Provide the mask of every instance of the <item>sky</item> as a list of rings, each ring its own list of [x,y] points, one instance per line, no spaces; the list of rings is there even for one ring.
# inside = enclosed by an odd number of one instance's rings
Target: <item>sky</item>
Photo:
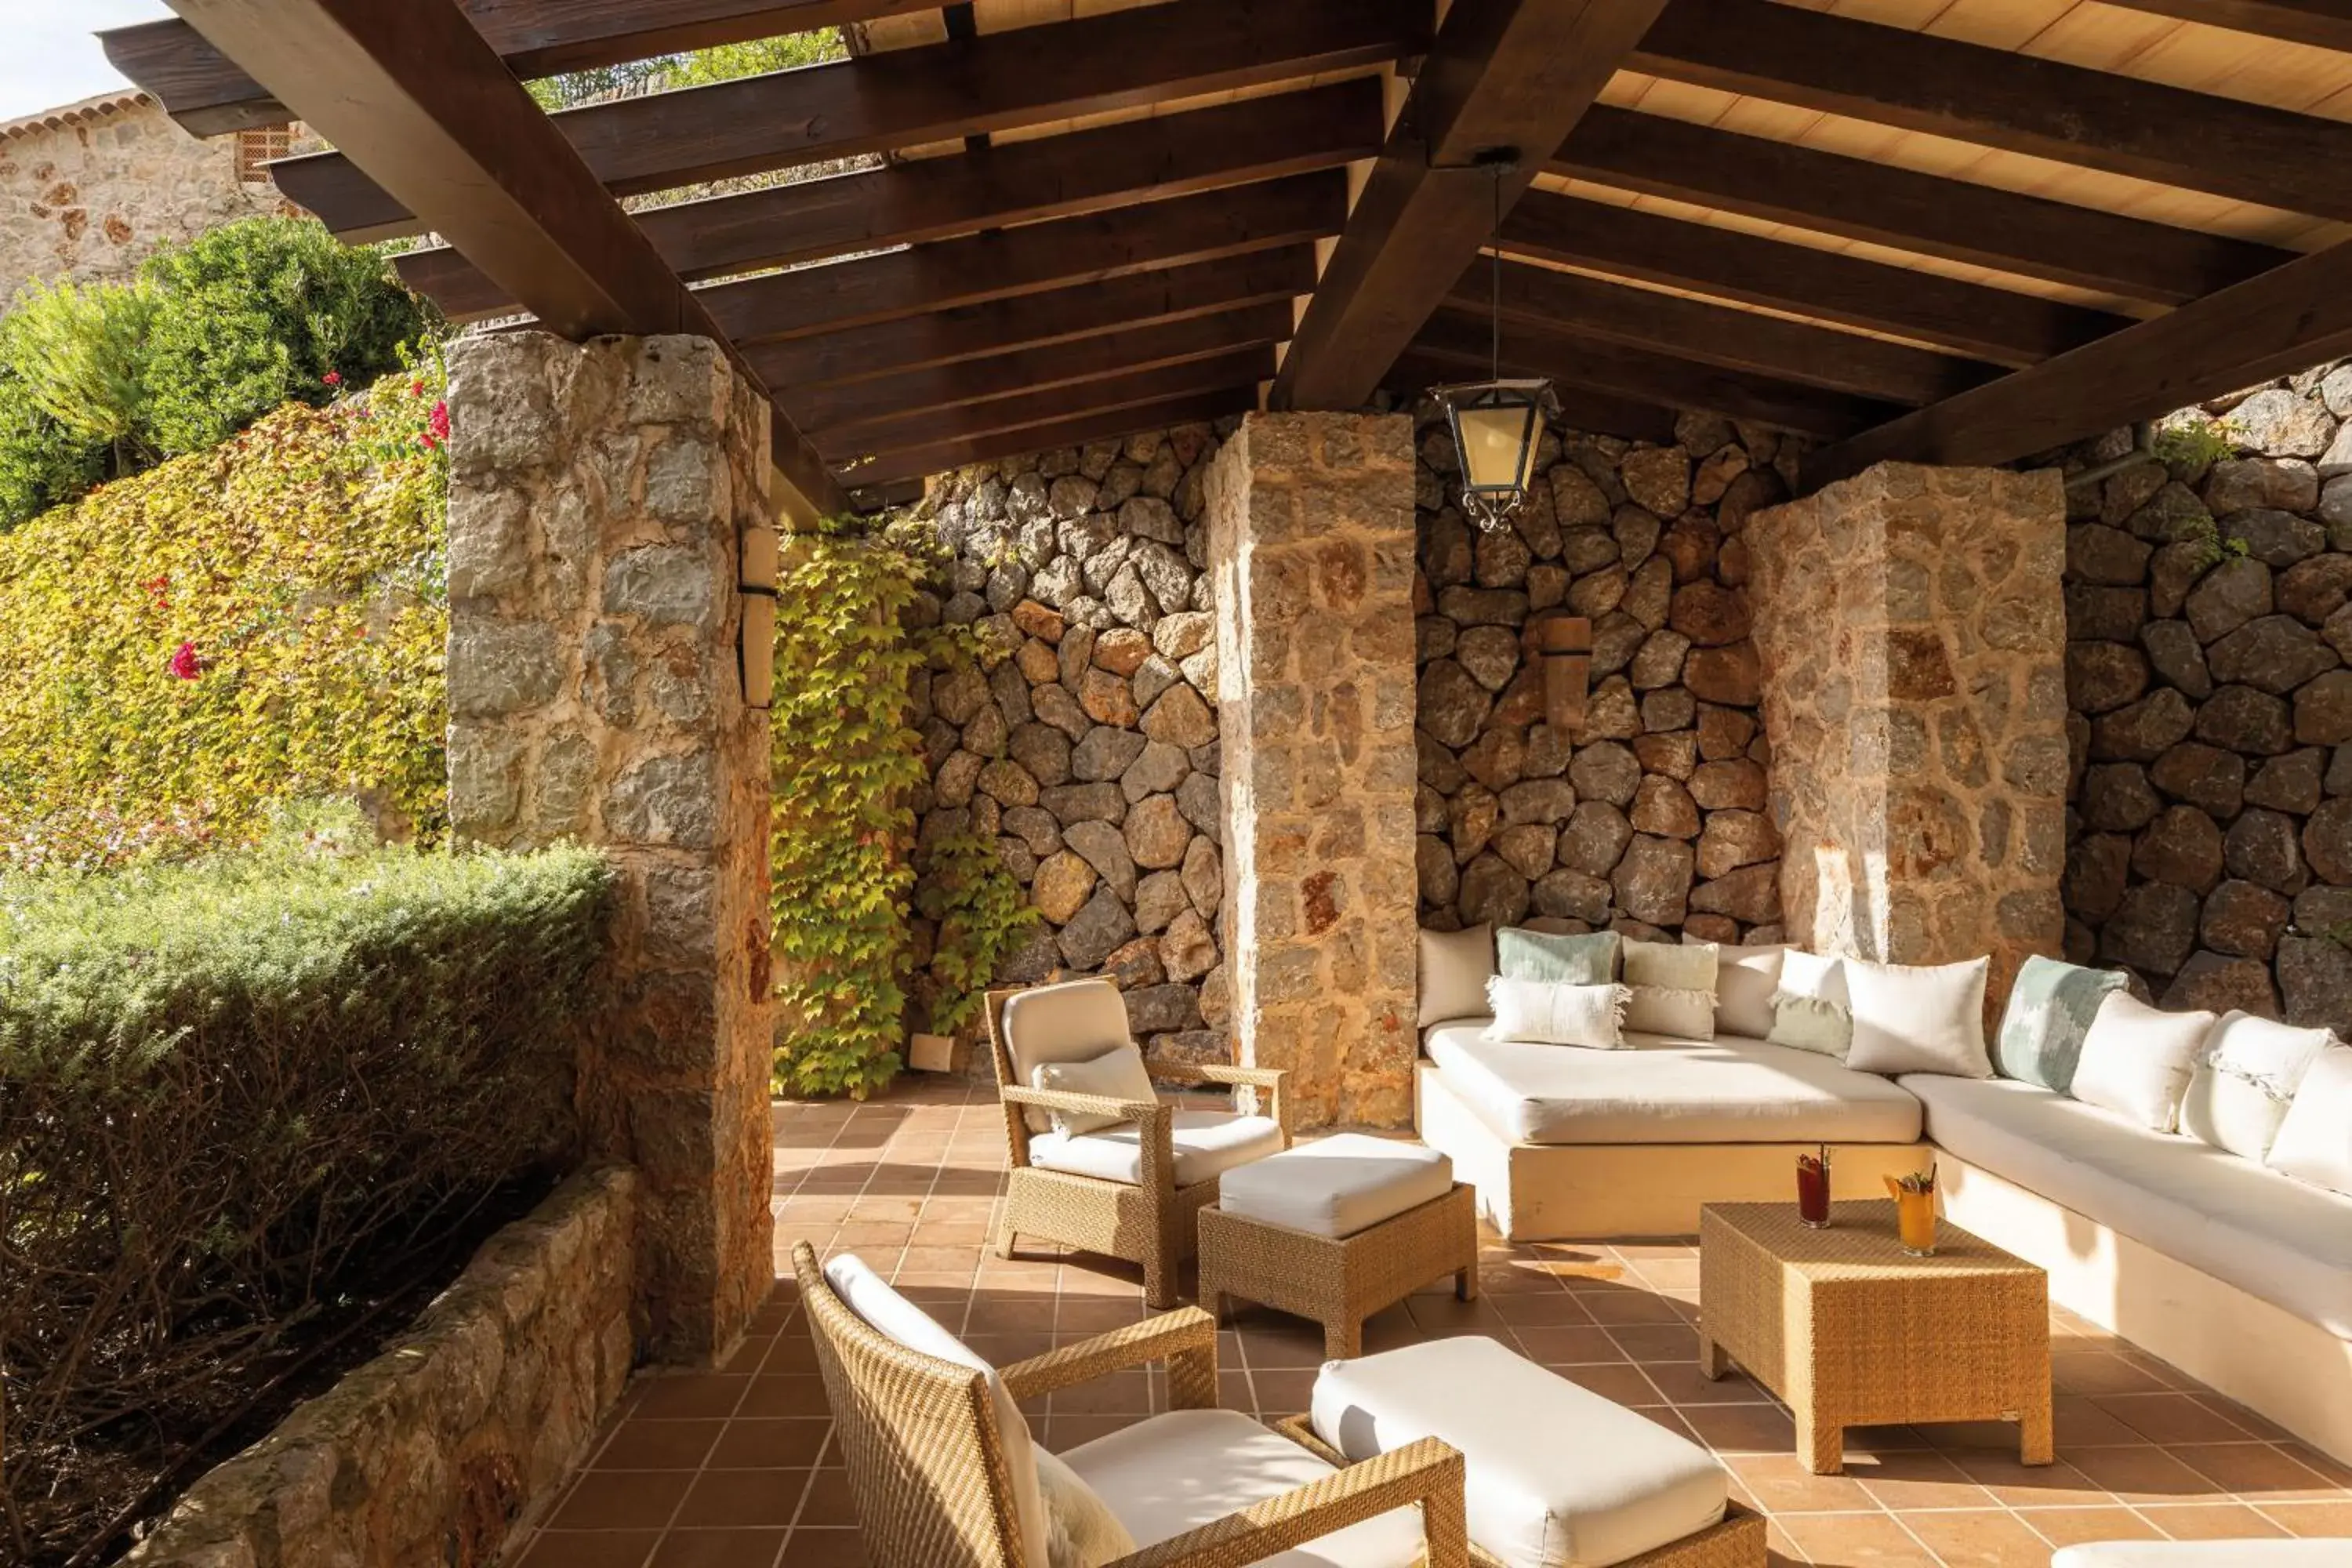
[[[162,0],[0,0],[0,119],[8,119],[127,87],[126,81],[108,63],[93,34],[97,29],[160,18],[172,14]]]

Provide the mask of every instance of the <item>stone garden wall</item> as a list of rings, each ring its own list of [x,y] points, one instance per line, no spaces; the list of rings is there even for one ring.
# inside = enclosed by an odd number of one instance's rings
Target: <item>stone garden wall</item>
[[[1761,733],[1743,529],[1749,514],[1788,494],[1780,468],[1795,458],[1773,434],[1685,416],[1668,447],[1571,433],[1546,438],[1541,483],[1506,531],[1481,533],[1457,510],[1454,449],[1444,424],[1426,407],[1419,415],[1418,734],[1417,854],[1421,925],[1431,930],[1535,919],[1575,931],[1612,926],[1639,934],[1683,932],[1724,942],[1777,938],[1779,837],[1766,813],[1769,752]],[[1594,644],[1588,721],[1580,734],[1561,734],[1545,721],[1541,670],[1528,654],[1529,617],[1554,606],[1592,619]]]
[[[2154,458],[2067,492],[2070,522],[2065,580],[2073,761],[2066,940],[2070,955],[2132,968],[2168,1007],[2242,1008],[2298,1022],[2352,1028],[2352,364],[2325,367],[2203,412],[2220,416],[2219,440],[2198,438],[2208,423],[2196,410],[2163,422]],[[2066,468],[2079,472],[2129,452],[2126,432],[2070,453]]]
[[[936,529],[954,559],[937,613],[952,622],[982,623],[987,645],[1012,651],[992,668],[941,675],[918,684],[913,718],[923,735],[932,784],[917,804],[925,841],[971,828],[997,837],[1003,858],[1044,918],[999,971],[1000,984],[1036,982],[1053,975],[1111,974],[1125,991],[1135,1036],[1150,1052],[1187,1059],[1227,1060],[1229,1012],[1219,931],[1223,890],[1217,698],[1220,681],[1202,482],[1221,433],[1202,425],[961,470],[933,488]]]

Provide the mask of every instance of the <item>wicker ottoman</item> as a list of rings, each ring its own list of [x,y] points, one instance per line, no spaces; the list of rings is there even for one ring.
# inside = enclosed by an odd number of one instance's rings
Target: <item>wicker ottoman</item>
[[[1199,1289],[1202,1301],[1222,1315],[1231,1296],[1315,1320],[1324,1326],[1327,1354],[1339,1359],[1359,1355],[1363,1319],[1451,1272],[1461,1300],[1475,1298],[1477,1244],[1474,1191],[1453,1181],[1447,1156],[1422,1145],[1355,1134],[1341,1134],[1292,1148],[1223,1173],[1218,1203],[1198,1215]]]

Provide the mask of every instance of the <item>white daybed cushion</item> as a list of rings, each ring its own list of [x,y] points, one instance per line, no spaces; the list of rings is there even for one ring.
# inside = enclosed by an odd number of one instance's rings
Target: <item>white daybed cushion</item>
[[[1118,1047],[1133,1045],[1124,1000],[1114,983],[1097,977],[1033,987],[1006,999],[1001,1021],[1015,1082],[1034,1087],[1038,1067],[1050,1063],[1090,1060]],[[1031,1131],[1043,1132],[1052,1124],[1049,1116],[1034,1106],[1025,1114]]]
[[[1919,1071],[1979,1079],[1993,1076],[1982,1025],[1990,958],[1940,965],[1892,964],[1848,957],[1842,962],[1853,1026],[1847,1062],[1854,1070],[1890,1074]]]
[[[2139,1001],[2125,990],[2112,990],[2103,997],[2085,1034],[2068,1092],[2076,1100],[2111,1111],[2141,1127],[2166,1133],[2177,1131],[2180,1102],[2194,1069],[2197,1054],[2216,1020],[2210,1012],[2164,1012]]]
[[[2270,1167],[2294,1178],[2341,1194],[2352,1195],[2352,1048],[2336,1044],[2323,1051],[2305,1075],[2266,1158]]]
[[[1189,1186],[1282,1149],[1280,1124],[1268,1118],[1213,1111],[1179,1110],[1172,1112],[1171,1140],[1176,1184]],[[1140,1130],[1135,1123],[1125,1123],[1076,1136],[1052,1131],[1031,1138],[1030,1163],[1045,1169],[1133,1184],[1141,1182]]]
[[[1706,1449],[1645,1417],[1527,1361],[1490,1338],[1467,1334],[1353,1360],[1324,1363],[1311,1395],[1311,1421],[1319,1437],[1354,1462],[1434,1436],[1465,1456],[1466,1510],[1470,1538],[1510,1568],[1564,1568],[1618,1563],[1713,1526],[1724,1518],[1727,1495],[1727,1473]]]
[[[1828,1057],[1738,1037],[1718,1036],[1711,1041],[1628,1032],[1627,1049],[1603,1053],[1483,1039],[1478,1024],[1465,1023],[1431,1030],[1424,1047],[1452,1091],[1507,1141],[1540,1144],[1653,1144],[1739,1142],[1916,1142],[1921,1115],[1916,1098],[1888,1079],[1853,1071]]]
[[[1770,1034],[1774,1021],[1773,999],[1780,983],[1787,944],[1718,947],[1716,988],[1716,1032],[1762,1039]]]
[[[1227,1172],[1220,1184],[1219,1207],[1259,1221],[1335,1238],[1348,1237],[1450,1193],[1453,1181],[1450,1157],[1423,1144],[1355,1133],[1341,1133],[1304,1143]]]
[[[1033,1069],[1032,1088],[1112,1099],[1126,1102],[1151,1102],[1156,1099],[1153,1086],[1139,1048],[1126,1044],[1086,1060],[1041,1062]],[[1120,1117],[1050,1110],[1052,1127],[1066,1133],[1087,1133],[1120,1123]]]
[[[962,1366],[985,1376],[1010,1480],[1015,1514],[1022,1531],[1026,1568],[1048,1568],[1047,1540],[1049,1531],[1041,1494],[1035,1450],[1026,1421],[994,1367],[895,1289],[856,1255],[838,1254],[823,1265],[826,1280],[850,1310],[873,1329],[908,1349]]]
[[[1496,971],[1493,927],[1483,923],[1454,933],[1421,930],[1418,934],[1419,1025],[1423,1027],[1460,1018],[1484,1016],[1487,1011],[1486,984]]]
[[[2182,1103],[2181,1130],[2207,1143],[2258,1163],[2264,1159],[2305,1073],[2331,1041],[2325,1028],[2297,1028],[2235,1010],[2224,1015],[2210,1035]]]
[[[1631,993],[1628,987],[1613,984],[1582,984],[1516,979],[1498,974],[1488,982],[1488,1002],[1492,1018],[1486,1032],[1490,1038],[1595,1049],[1618,1049],[1624,1044],[1622,1032]]]
[[[2095,1107],[2015,1079],[1971,1080],[1923,1073],[1898,1080],[1926,1103],[1928,1135],[1950,1153],[2347,1339],[2352,1339],[2352,1202],[2191,1139],[2153,1132]]]
[[[1228,1409],[1179,1411],[1159,1415],[1068,1450],[1060,1457],[1106,1500],[1140,1545],[1150,1546],[1281,1493],[1336,1473],[1335,1467],[1248,1416]],[[1266,1568],[1412,1568],[1423,1554],[1424,1538],[1417,1509],[1406,1506],[1264,1560]]]
[[[2124,1541],[2082,1543],[2063,1548],[2051,1560],[2050,1568],[2344,1568],[2352,1563],[2352,1539],[2267,1539],[2195,1541]]]

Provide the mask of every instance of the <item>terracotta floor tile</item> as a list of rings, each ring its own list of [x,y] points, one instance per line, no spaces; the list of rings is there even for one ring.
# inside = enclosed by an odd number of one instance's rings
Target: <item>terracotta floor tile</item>
[[[2170,1447],[2172,1455],[2217,1484],[2221,1489],[2259,1503],[2270,1500],[2338,1500],[2343,1490],[2310,1466],[2277,1447],[2265,1443],[2227,1443],[2209,1445],[2182,1445]]]
[[[2352,1538],[2352,1500],[2328,1502],[2263,1502],[2258,1505],[2260,1511],[2286,1529],[2293,1535],[2307,1538]]]
[[[1690,1327],[1661,1324],[1616,1325],[1606,1331],[1627,1356],[1639,1363],[1667,1362],[1696,1362],[1698,1334]]]
[[[1827,1568],[1933,1568],[1934,1557],[1892,1517],[1884,1513],[1792,1515],[1779,1521],[1790,1542],[1813,1563]]]
[[[1604,1363],[1624,1363],[1630,1359],[1622,1344],[1608,1331],[1591,1324],[1518,1324],[1510,1331],[1525,1354],[1547,1365]]]
[[[813,1471],[805,1468],[785,1469],[710,1469],[698,1476],[678,1510],[673,1527],[790,1527],[793,1523]]]
[[[739,1418],[728,1423],[708,1457],[708,1467],[716,1469],[753,1468],[804,1468],[816,1465],[831,1424],[827,1418]]]
[[[2223,1502],[2141,1507],[2139,1511],[2168,1536],[2175,1540],[2198,1541],[2275,1538],[2288,1532],[2246,1504]]]
[[[2019,1515],[2054,1547],[2100,1541],[2160,1539],[2160,1532],[2140,1514],[2120,1505],[2091,1508],[2037,1510]]]
[[[822,1378],[813,1374],[786,1374],[774,1376],[762,1375],[751,1380],[736,1414],[745,1417],[813,1417],[829,1415]]]
[[[788,1531],[782,1529],[694,1529],[672,1531],[655,1555],[647,1568],[773,1568],[782,1553]]]
[[[828,1468],[814,1471],[799,1516],[796,1530],[808,1528],[855,1527],[857,1521],[845,1468]]]
[[[518,1562],[515,1568],[642,1568],[662,1537],[658,1531],[564,1531],[550,1529],[540,1531]]]
[[[705,1373],[664,1374],[639,1380],[631,1413],[636,1418],[675,1418],[723,1417],[734,1413],[753,1380],[747,1374]]]
[[[1712,1381],[1704,1376],[1696,1362],[1644,1363],[1643,1370],[1671,1403],[1676,1405],[1756,1403],[1769,1400],[1765,1390],[1744,1373],[1734,1371]]]
[[[1934,1449],[1878,1454],[1860,1460],[1849,1454],[1846,1468],[1879,1505],[1896,1511],[1918,1509],[1990,1509],[1995,1500],[1988,1490],[1972,1480],[1948,1458]]]
[[[2245,1440],[2253,1435],[2188,1394],[2180,1393],[2094,1395],[2092,1403],[2160,1445],[2169,1447],[2189,1443],[2216,1443]]]
[[[1727,1455],[1724,1463],[1754,1499],[1758,1507],[1772,1514],[1835,1511],[1872,1511],[1877,1506],[1852,1476],[1813,1476],[1791,1454]]]
[[[1953,1510],[1903,1513],[1900,1521],[1948,1568],[2046,1568],[2051,1548],[2021,1517],[2005,1510]]]
[[[813,1529],[804,1527],[794,1530],[788,1541],[779,1568],[867,1568],[860,1532],[853,1528]]]
[[[1506,1294],[1493,1300],[1497,1313],[1514,1327],[1570,1325],[1591,1325],[1595,1320],[1580,1299],[1562,1290]]]
[[[599,1470],[692,1470],[699,1468],[729,1423],[720,1419],[680,1419],[660,1420],[640,1418],[621,1423],[596,1453],[590,1468]]]
[[[2101,1394],[2155,1393],[2164,1391],[2168,1385],[2154,1373],[2113,1351],[2101,1350],[2053,1354],[2053,1388],[2063,1394]]]
[[[1685,1324],[1688,1321],[1677,1302],[1643,1290],[1607,1294],[1580,1294],[1577,1298],[1596,1321],[1605,1326],[1622,1324]]]
[[[2073,1463],[2095,1483],[2105,1487],[2127,1504],[2188,1501],[2213,1494],[2213,1483],[2169,1454],[2155,1447],[2094,1447],[2076,1450],[2069,1456]]]
[[[1704,1442],[1718,1452],[1792,1453],[1795,1429],[1788,1413],[1769,1405],[1731,1405],[1683,1407],[1676,1411]]]
[[[2009,1454],[1953,1453],[1948,1456],[1967,1479],[1987,1489],[2002,1505],[2018,1510],[2064,1507],[2096,1507],[2111,1502],[2111,1494],[2067,1462],[2031,1467],[2019,1463],[2013,1448]]]
[[[2053,1423],[2057,1445],[2063,1449],[2111,1445],[2146,1446],[2147,1440],[2145,1436],[2095,1404],[2088,1396],[2062,1394],[2053,1397]]]
[[[599,1471],[575,1484],[558,1506],[548,1522],[551,1530],[636,1530],[667,1527],[695,1477],[688,1471]]]
[[[1560,1376],[1616,1403],[1628,1405],[1669,1404],[1641,1369],[1629,1363],[1562,1364],[1553,1368]]]

